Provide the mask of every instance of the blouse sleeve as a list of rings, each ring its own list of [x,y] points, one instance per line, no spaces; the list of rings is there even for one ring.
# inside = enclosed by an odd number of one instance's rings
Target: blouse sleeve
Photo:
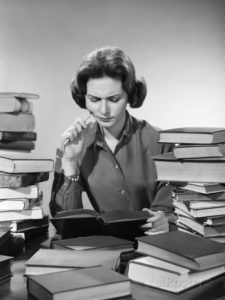
[[[172,212],[172,190],[170,185],[166,182],[165,182],[160,181],[156,182],[156,190],[154,199],[151,205],[151,209],[155,211],[161,210],[162,211],[168,212]],[[162,153],[167,153],[165,152],[173,151],[173,148],[174,146],[170,144],[164,144],[166,145],[162,145]]]
[[[55,169],[53,183],[52,185],[51,198],[49,205],[50,210],[52,217],[59,211],[71,210],[79,208],[83,208],[82,199],[82,191],[84,190],[80,179],[77,181],[73,181],[64,175],[64,171],[61,168],[61,159],[62,155],[59,149],[57,149],[56,159],[55,164]]]

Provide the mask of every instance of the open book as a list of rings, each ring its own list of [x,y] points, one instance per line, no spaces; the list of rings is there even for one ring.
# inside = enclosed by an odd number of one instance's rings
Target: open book
[[[140,229],[140,225],[145,223],[150,216],[148,212],[144,211],[133,211],[117,210],[106,212],[101,214],[96,211],[89,209],[74,209],[76,210],[58,212],[54,218],[50,219],[52,223],[64,239],[73,237],[82,236],[93,235],[95,234],[112,235],[123,238],[132,239],[137,236],[143,235],[143,231]]]

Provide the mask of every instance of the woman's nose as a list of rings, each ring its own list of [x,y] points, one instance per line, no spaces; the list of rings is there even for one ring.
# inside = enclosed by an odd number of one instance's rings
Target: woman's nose
[[[103,99],[101,101],[101,105],[100,109],[102,114],[105,115],[110,113],[108,102],[107,100]]]

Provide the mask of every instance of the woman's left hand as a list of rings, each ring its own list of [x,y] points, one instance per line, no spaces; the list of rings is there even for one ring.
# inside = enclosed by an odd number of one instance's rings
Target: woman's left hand
[[[169,224],[168,220],[169,218],[170,217],[166,216],[165,212],[161,211],[157,211],[155,212],[149,209],[145,208],[142,210],[149,212],[150,216],[147,220],[145,224],[141,226],[141,227],[144,232],[144,234],[149,235],[157,234],[167,232],[169,231]]]

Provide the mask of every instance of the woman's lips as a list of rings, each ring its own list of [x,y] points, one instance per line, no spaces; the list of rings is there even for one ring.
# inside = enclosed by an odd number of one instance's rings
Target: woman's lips
[[[96,118],[103,122],[109,122],[114,118],[110,117],[103,117],[95,116]]]

